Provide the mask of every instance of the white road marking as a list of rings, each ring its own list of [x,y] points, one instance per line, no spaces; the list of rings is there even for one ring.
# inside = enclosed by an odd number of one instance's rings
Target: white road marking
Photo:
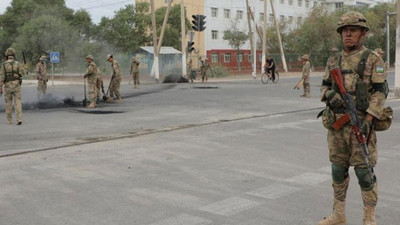
[[[303,126],[306,124],[317,123],[321,123],[321,121],[316,119],[306,119],[308,120],[304,120],[292,122],[280,123],[264,126],[261,128],[266,129],[271,129],[271,130],[289,128],[294,128],[303,129]]]
[[[256,202],[241,198],[237,197],[233,197],[227,199],[210,204],[199,208],[200,210],[223,216],[230,216],[246,210],[257,206],[261,204],[261,203]]]
[[[289,186],[282,184],[277,183],[249,192],[245,193],[247,194],[268,199],[277,199],[284,196],[288,195],[297,191],[301,190],[301,188]]]
[[[205,225],[210,224],[213,222],[212,221],[198,217],[186,214],[180,214],[180,215],[162,220],[151,224],[149,225]]]
[[[290,178],[285,180],[286,182],[290,182],[299,184],[304,185],[315,185],[324,182],[328,180],[331,180],[331,176],[329,175],[327,175],[321,174],[308,172],[292,178]]]

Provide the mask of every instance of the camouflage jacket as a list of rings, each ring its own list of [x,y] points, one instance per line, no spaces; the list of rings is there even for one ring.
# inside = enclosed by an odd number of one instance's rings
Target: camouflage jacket
[[[113,79],[121,79],[121,71],[119,63],[115,60],[114,60],[111,65],[113,70],[113,75],[111,75],[115,78]]]
[[[13,59],[8,59],[8,60],[2,63],[0,70],[0,87],[1,87],[6,83],[11,81],[20,80],[22,79],[22,75],[23,77],[26,73],[25,69],[23,68],[22,64],[17,61]]]
[[[46,64],[40,62],[38,63],[37,63],[36,67],[36,71],[37,79],[39,80],[43,80],[47,81],[48,79],[47,75],[47,71],[46,68],[47,68]]]
[[[308,60],[304,62],[302,70],[302,78],[306,81],[308,81],[310,76],[311,65],[310,60],[309,62]]]
[[[131,73],[131,74],[136,73],[140,72],[139,71],[139,66],[140,62],[135,59],[135,60],[132,61],[131,70],[130,69]]]
[[[89,83],[95,83],[97,78],[97,66],[94,61],[93,61],[89,63],[87,69],[85,76],[87,76],[87,78]]]
[[[383,86],[386,82],[386,71],[383,60],[376,52],[371,52],[367,58],[362,76],[356,75],[357,68],[362,58],[362,54],[369,50],[363,46],[359,49],[348,53],[344,51],[339,52],[333,55],[328,59],[321,89],[321,101],[327,101],[325,94],[327,90],[334,89],[335,84],[329,72],[333,68],[340,67],[344,81],[344,85],[347,91],[352,95],[356,103],[357,101],[355,94],[356,92],[356,85],[357,81],[363,81],[366,85],[368,91],[367,95],[369,100],[369,105],[366,112],[379,119],[381,118],[386,97],[385,93],[381,91],[376,91],[377,87]]]

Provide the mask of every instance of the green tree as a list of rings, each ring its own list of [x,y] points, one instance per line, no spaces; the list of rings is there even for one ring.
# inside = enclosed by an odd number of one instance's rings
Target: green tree
[[[236,50],[237,56],[237,64],[239,72],[241,70],[241,66],[239,58],[240,54],[240,49],[243,44],[249,39],[249,36],[244,32],[238,29],[238,19],[231,21],[231,29],[229,30],[224,31],[224,34],[223,39],[228,41],[229,45]]]
[[[162,45],[165,46],[171,46],[175,48],[176,49],[181,50],[181,28],[180,5],[178,4],[174,4],[176,5],[171,6],[170,13],[167,25],[165,32],[163,41]],[[167,7],[162,7],[156,10],[156,19],[157,33],[158,37],[160,36],[165,15],[166,11],[167,11]],[[185,22],[186,30],[189,30],[191,26],[189,21],[185,16]],[[186,12],[185,10],[185,14],[186,16]]]

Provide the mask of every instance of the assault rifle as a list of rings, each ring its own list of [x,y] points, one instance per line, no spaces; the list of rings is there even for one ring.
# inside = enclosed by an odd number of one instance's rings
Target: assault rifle
[[[345,101],[345,105],[349,115],[350,119],[350,123],[352,126],[353,131],[356,136],[360,146],[362,150],[362,154],[365,163],[367,167],[368,173],[371,179],[371,182],[374,182],[375,179],[373,174],[373,170],[369,162],[368,158],[369,152],[366,138],[364,134],[360,129],[362,127],[362,123],[358,117],[356,108],[354,102],[353,98],[346,90],[343,83],[343,77],[340,68],[336,68],[331,70],[330,69],[330,74],[339,89],[341,97]]]

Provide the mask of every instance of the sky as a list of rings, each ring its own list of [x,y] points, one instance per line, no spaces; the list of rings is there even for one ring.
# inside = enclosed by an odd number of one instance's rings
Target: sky
[[[94,23],[98,24],[103,16],[111,18],[114,16],[114,12],[118,10],[128,4],[133,4],[135,0],[66,0],[66,6],[74,10],[84,9],[89,12]],[[12,0],[0,0],[0,14],[4,13],[7,7],[11,5]]]

